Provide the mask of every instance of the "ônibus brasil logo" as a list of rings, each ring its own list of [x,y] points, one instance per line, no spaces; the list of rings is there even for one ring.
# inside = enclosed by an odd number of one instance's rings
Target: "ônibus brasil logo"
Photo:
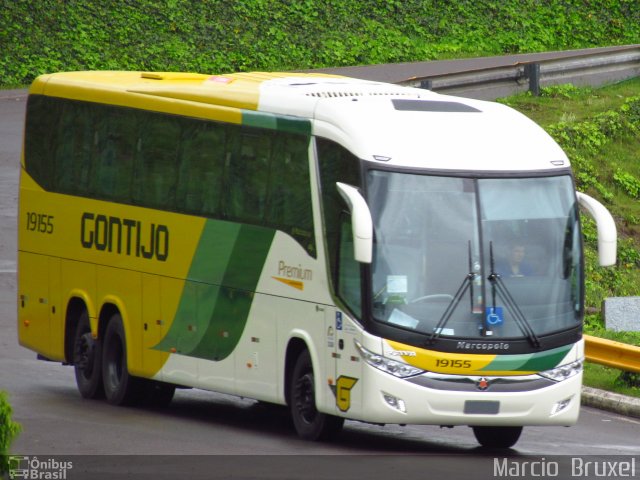
[[[36,456],[18,456],[14,455],[8,457],[9,463],[9,478],[12,480],[16,479],[35,480],[67,480],[67,471],[73,468],[72,461],[65,461],[49,458],[43,459]]]

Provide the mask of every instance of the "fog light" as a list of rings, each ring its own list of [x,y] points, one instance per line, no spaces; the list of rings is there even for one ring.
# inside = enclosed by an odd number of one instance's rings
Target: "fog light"
[[[406,413],[406,409],[405,402],[401,399],[387,393],[382,392],[385,402],[391,407],[401,412],[402,413]]]
[[[573,398],[573,396],[556,403],[552,409],[551,414],[552,416],[557,414],[564,410],[570,405],[571,401]]]

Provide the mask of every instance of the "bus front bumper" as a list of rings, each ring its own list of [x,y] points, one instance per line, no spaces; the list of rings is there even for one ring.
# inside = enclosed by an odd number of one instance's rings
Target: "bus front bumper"
[[[397,378],[366,365],[363,371],[362,412],[366,413],[361,420],[377,423],[443,425],[500,426],[552,425],[567,426],[575,424],[579,414],[582,373],[560,382],[543,379],[537,375],[518,377],[519,381],[514,381],[513,377],[484,377],[472,379],[471,384],[460,389],[460,382],[450,379],[451,389],[446,389],[446,382],[438,382],[437,388],[433,388],[433,382],[420,376],[407,379]]]

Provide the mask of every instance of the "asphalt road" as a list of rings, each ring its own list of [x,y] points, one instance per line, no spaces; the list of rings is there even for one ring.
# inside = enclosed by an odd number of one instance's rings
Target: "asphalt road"
[[[545,462],[568,461],[564,455],[611,461],[614,455],[632,455],[636,460],[636,475],[640,476],[640,421],[601,411],[583,407],[578,425],[570,428],[554,427],[527,427],[515,448],[504,453],[479,449],[470,428],[441,429],[435,426],[376,426],[347,421],[344,433],[333,443],[309,443],[296,438],[283,410],[258,404],[250,400],[194,390],[181,390],[168,408],[160,410],[112,407],[103,402],[83,400],[76,391],[72,368],[36,360],[35,354],[17,345],[16,326],[16,226],[19,160],[25,100],[24,91],[0,91],[0,389],[8,392],[14,411],[14,419],[22,424],[22,432],[12,446],[12,453],[41,459],[69,457],[74,464],[66,478],[442,478],[496,478],[495,462],[507,455],[511,461],[522,462],[528,457]]]

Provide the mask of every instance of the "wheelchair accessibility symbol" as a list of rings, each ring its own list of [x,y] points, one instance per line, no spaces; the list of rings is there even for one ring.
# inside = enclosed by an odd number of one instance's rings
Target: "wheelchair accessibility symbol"
[[[503,308],[501,307],[486,307],[486,324],[489,326],[497,326],[502,325],[504,321]]]

